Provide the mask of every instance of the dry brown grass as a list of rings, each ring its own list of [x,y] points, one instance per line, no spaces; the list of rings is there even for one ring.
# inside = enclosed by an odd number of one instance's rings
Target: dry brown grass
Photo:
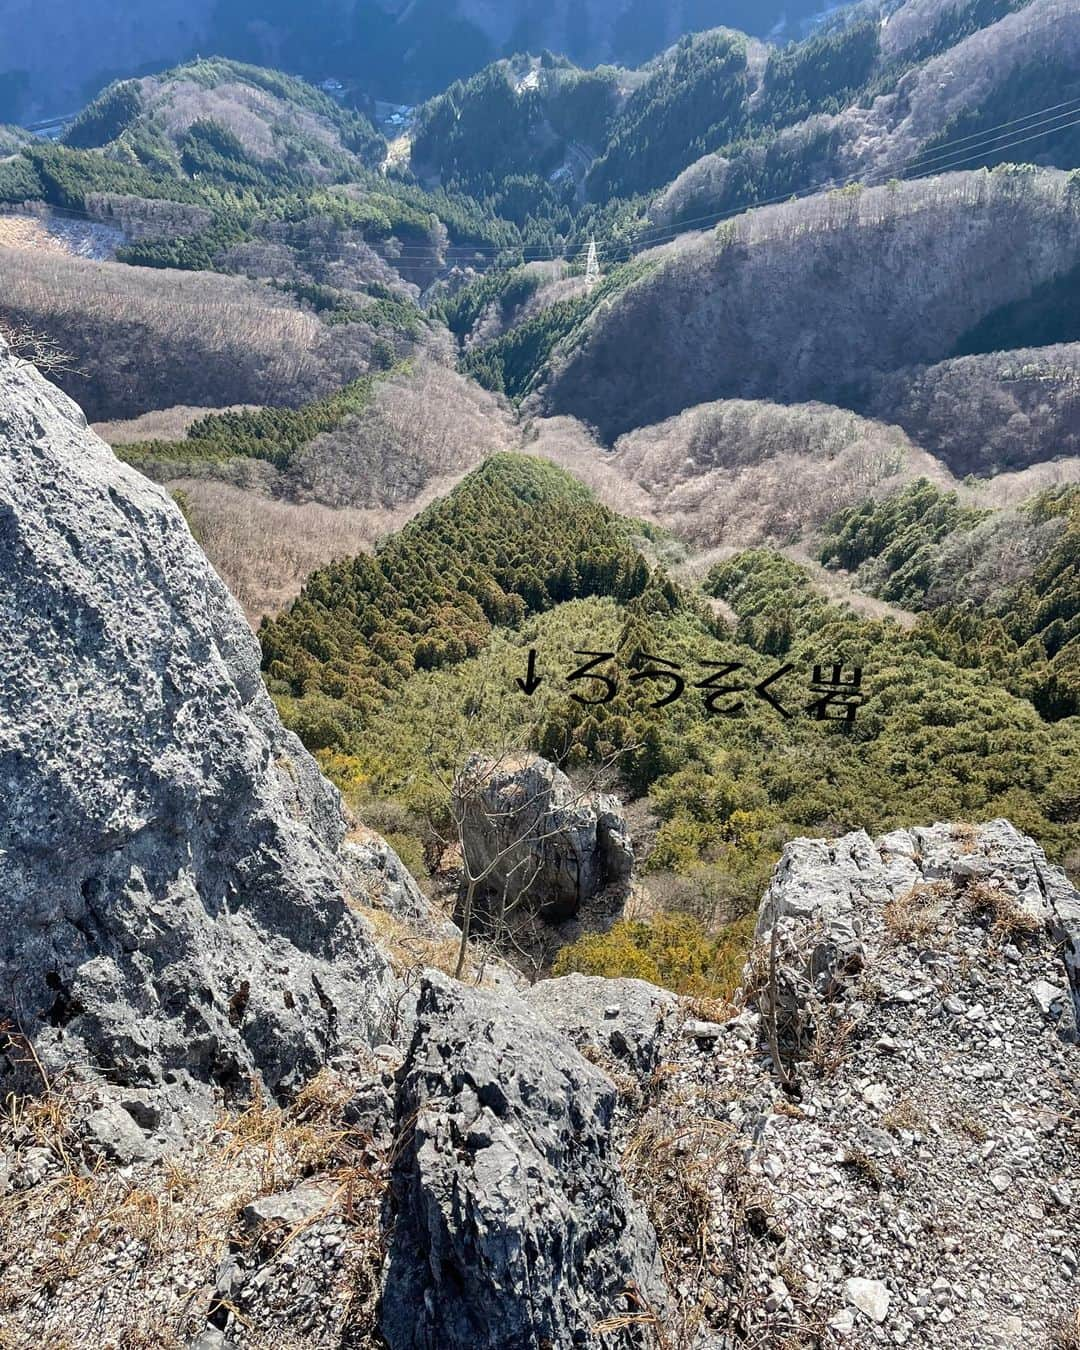
[[[883,1174],[877,1162],[860,1146],[853,1146],[846,1148],[839,1164],[847,1169],[860,1181],[876,1191],[880,1191],[883,1183]]]
[[[926,1124],[926,1119],[910,1096],[900,1098],[894,1105],[882,1114],[881,1123],[887,1129],[894,1132],[902,1130],[915,1131],[923,1129]]]
[[[883,910],[883,920],[886,930],[895,941],[902,943],[925,943],[944,931],[948,902],[954,891],[948,882],[936,881],[929,883],[918,883],[907,891],[887,902]]]
[[[47,1344],[181,1350],[206,1322],[217,1263],[244,1238],[236,1224],[242,1208],[257,1197],[286,1189],[302,1180],[317,1180],[328,1196],[324,1214],[344,1223],[347,1243],[340,1260],[340,1316],[352,1329],[374,1332],[379,1276],[384,1253],[380,1214],[391,1162],[366,1136],[344,1123],[342,1109],[355,1089],[345,1080],[324,1070],[287,1106],[275,1106],[254,1090],[245,1110],[223,1113],[202,1136],[166,1160],[121,1170],[101,1163],[87,1165],[76,1123],[90,1106],[86,1085],[58,1084],[37,1098],[9,1099],[0,1118],[0,1148],[18,1168],[30,1150],[44,1151],[48,1164],[45,1175],[0,1199],[0,1266],[6,1273],[0,1296],[0,1345]],[[275,1259],[300,1230],[261,1234],[251,1258],[262,1264]],[[238,1315],[251,1326],[251,1346],[296,1345],[280,1327],[254,1327],[243,1313]],[[82,1335],[89,1309],[97,1306],[98,1330],[93,1342]],[[154,1300],[163,1290],[171,1292],[164,1304]],[[66,1323],[80,1329],[67,1340]]]
[[[857,1022],[837,1007],[825,1005],[815,1010],[813,1038],[809,1050],[809,1061],[818,1075],[823,1078],[833,1077],[848,1060],[850,1039]]]
[[[739,1009],[731,1000],[726,998],[699,996],[688,1000],[686,1006],[690,1016],[694,1018],[709,1022],[723,1023],[739,1013]]]
[[[717,1157],[734,1131],[726,1122],[710,1121],[681,1125],[656,1112],[650,1112],[640,1121],[623,1154],[622,1165],[630,1189],[645,1210],[656,1233],[669,1286],[703,1289],[709,1269],[722,1259],[717,1240],[711,1186]],[[685,1344],[702,1322],[704,1307],[684,1305],[676,1314],[675,1346]]]
[[[979,1143],[985,1142],[988,1136],[988,1131],[985,1125],[974,1116],[970,1114],[956,1114],[950,1117],[949,1122],[956,1132],[964,1134]]]
[[[459,947],[458,940],[451,938],[433,938],[418,932],[415,926],[384,910],[365,908],[360,910],[377,933],[381,947],[397,974],[405,975],[419,968],[434,968],[452,976],[456,966]],[[477,966],[473,971],[474,979],[478,970]]]
[[[1053,1350],[1080,1350],[1080,1306],[1069,1313],[1062,1314],[1052,1327],[1051,1332]]]
[[[988,882],[974,882],[965,888],[962,895],[962,908],[967,917],[976,918],[985,916],[989,919],[991,940],[997,945],[1034,937],[1042,931],[1043,926],[1037,918],[1023,909],[1015,897],[1003,888]]]

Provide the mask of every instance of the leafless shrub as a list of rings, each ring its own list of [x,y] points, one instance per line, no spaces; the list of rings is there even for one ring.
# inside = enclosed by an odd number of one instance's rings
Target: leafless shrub
[[[7,347],[19,365],[32,365],[45,375],[57,375],[74,371],[75,363],[73,355],[60,346],[47,332],[24,323],[12,324],[0,318],[0,344]]]
[[[471,753],[451,776],[440,768],[434,746],[429,749],[427,769],[446,795],[447,825],[435,828],[444,848],[455,851],[461,870],[457,909],[462,932],[455,977],[461,980],[473,937],[483,935],[493,952],[517,961],[535,979],[550,959],[549,940],[535,911],[534,887],[545,866],[549,842],[565,831],[565,809],[583,806],[635,746],[623,746],[596,765],[589,778],[574,783],[571,801],[554,808],[552,787],[542,774],[537,774],[535,794],[527,798],[519,785],[492,789],[502,776],[533,763],[537,756],[518,747],[535,741],[535,728],[514,734],[492,754]]]

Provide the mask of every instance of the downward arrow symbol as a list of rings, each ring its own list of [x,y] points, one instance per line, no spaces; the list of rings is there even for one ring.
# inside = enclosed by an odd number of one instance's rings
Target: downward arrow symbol
[[[531,697],[543,682],[543,678],[536,675],[537,650],[530,649],[528,655],[528,663],[526,679],[517,678],[516,684],[526,696]]]

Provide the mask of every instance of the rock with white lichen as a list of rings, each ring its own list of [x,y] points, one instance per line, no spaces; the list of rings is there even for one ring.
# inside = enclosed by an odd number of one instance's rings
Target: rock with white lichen
[[[115,1086],[157,1090],[163,1107],[154,1120],[162,1129],[254,1080],[276,1093],[298,1087],[341,1042],[386,1039],[394,1003],[394,979],[364,920],[350,908],[348,891],[371,860],[343,864],[341,849],[347,826],[340,800],[297,739],[283,728],[260,678],[260,650],[238,607],[203,556],[169,495],[123,464],[88,429],[78,408],[33,371],[0,354],[0,788],[0,1015],[29,1039],[46,1072],[76,1063]],[[97,1117],[106,1153],[131,1153],[135,1118],[121,1105],[122,1120]],[[26,1063],[0,1059],[0,1077],[7,1086],[26,1076]],[[400,887],[400,865],[383,869]]]

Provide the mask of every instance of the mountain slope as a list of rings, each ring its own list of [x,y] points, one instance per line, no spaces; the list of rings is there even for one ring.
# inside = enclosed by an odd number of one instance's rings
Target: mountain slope
[[[978,319],[1071,266],[1080,237],[1080,211],[1067,174],[1004,169],[819,197],[754,212],[705,235],[658,252],[658,264],[597,312],[572,350],[557,351],[543,404],[548,411],[573,415],[597,427],[605,440],[698,403],[729,397],[847,402],[871,376],[907,364],[940,360]]]
[[[847,24],[787,51],[773,53],[748,106],[742,131],[683,169],[685,157],[671,165],[682,170],[653,201],[648,212],[653,227],[732,212],[752,203],[852,181],[878,185],[895,176],[926,176],[1016,160],[1066,168],[1080,164],[1080,139],[1074,110],[1080,90],[1076,56],[1080,50],[1080,16],[1067,0],[1040,0],[1017,4],[1002,2],[938,6],[937,21],[919,39],[890,45],[890,32],[906,13],[904,8],[882,27],[871,19]]]
[[[99,148],[123,138],[126,145],[139,150],[144,160],[153,151],[164,162],[182,159],[189,172],[215,167],[213,157],[226,155],[236,147],[256,166],[273,173],[285,159],[291,172],[318,181],[382,163],[386,144],[363,115],[345,109],[327,94],[299,80],[253,66],[217,59],[197,61],[160,75],[109,85],[64,132],[63,143],[76,148]]]
[[[876,381],[866,400],[866,408],[884,420],[901,426],[918,444],[945,462],[954,473],[986,476],[1080,453],[1080,343],[1073,342],[957,357],[929,366],[901,369]],[[1069,299],[1059,277],[1051,284],[1066,307]]]
[[[533,748],[584,775],[609,761],[656,831],[643,864],[658,890],[714,931],[748,911],[784,837],[857,821],[871,831],[929,816],[1009,814],[1025,821],[1059,858],[1078,849],[1080,825],[1068,808],[1078,727],[1074,719],[1044,723],[1024,693],[1053,676],[1046,655],[1033,652],[1022,684],[1004,680],[988,660],[954,654],[934,633],[863,618],[823,599],[800,568],[765,549],[740,554],[712,569],[704,589],[733,620],[729,627],[696,587],[675,583],[653,559],[671,549],[668,536],[604,509],[570,476],[529,458],[496,456],[382,547],[374,559],[357,559],[316,573],[291,608],[261,630],[266,674],[287,724],[303,736],[361,812],[392,821],[408,857],[430,857],[446,821],[445,783],[466,752]],[[813,716],[808,686],[813,666],[836,661],[863,666],[868,697],[851,731]],[[744,696],[736,712],[709,714],[702,688],[709,662],[729,663]],[[721,993],[725,961],[690,945],[678,969]],[[616,682],[608,702],[596,675],[569,678],[587,661],[583,651],[614,653],[598,669]],[[686,689],[669,707],[652,707],[670,687],[651,659],[680,669]],[[749,687],[781,670],[775,692],[789,717],[752,695]],[[528,698],[520,688],[530,648],[536,651],[539,685]],[[727,951],[745,938],[731,931]]]

